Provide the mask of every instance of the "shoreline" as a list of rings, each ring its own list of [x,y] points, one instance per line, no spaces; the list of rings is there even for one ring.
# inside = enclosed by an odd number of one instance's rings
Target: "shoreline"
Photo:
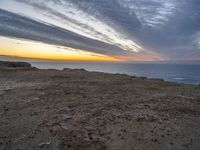
[[[67,66],[57,66],[57,67],[53,65],[53,66],[46,67],[38,65],[36,65],[37,63],[42,64],[46,62],[21,62],[5,61],[0,61],[0,68],[2,69],[1,63],[6,63],[11,64],[11,67],[6,67],[3,69],[9,68],[7,69],[12,68],[12,65],[18,65],[16,64],[22,65],[21,69],[31,69],[50,70],[54,70],[61,71],[65,69],[82,69],[89,72],[106,73],[115,75],[116,74],[128,75],[128,76],[146,79],[162,80],[166,82],[170,82],[180,84],[192,85],[196,86],[200,86],[200,84],[199,82],[185,81],[181,81],[184,80],[190,80],[184,77],[176,77],[167,79],[167,77],[160,77],[140,75],[134,75],[136,74],[121,71],[115,72],[117,71],[112,72],[104,70],[94,69],[88,68],[84,68],[84,66],[80,67],[80,66],[73,67]],[[110,63],[113,64],[125,64],[142,65],[195,65],[199,66],[199,64],[154,64],[134,63]],[[107,64],[107,62],[99,62],[96,64]],[[58,64],[60,63],[62,64],[67,62],[58,62]],[[54,64],[56,62],[47,62],[48,63],[52,63]],[[14,67],[13,69],[17,69],[19,66],[18,67]],[[80,64],[80,62],[76,62],[74,63]],[[75,62],[71,62],[69,63],[73,63]],[[23,68],[23,64],[25,65]]]
[[[79,68],[79,69],[83,68],[89,71],[93,71],[109,73],[116,74],[116,73],[127,74],[131,76],[145,77],[152,78],[158,78],[163,79],[166,81],[181,83],[196,85],[199,85],[200,83],[198,76],[200,76],[200,72],[196,71],[200,69],[200,65],[191,65],[191,68],[194,68],[189,70],[190,66],[181,64],[177,66],[178,65],[166,64],[140,64],[120,63],[111,63],[113,64],[107,63],[79,63],[80,62],[74,63],[59,63],[52,62],[54,63],[33,63],[33,67],[34,66],[41,69],[45,69],[52,68],[61,70],[64,68]],[[191,73],[193,74],[187,74],[187,72]],[[165,68],[166,66],[166,70],[161,68]],[[183,69],[178,69],[181,68]],[[181,70],[184,69],[186,70]]]
[[[171,81],[168,81],[161,78],[152,78],[154,77],[150,78],[152,77],[140,76],[131,75],[124,73],[110,73],[98,71],[90,71],[83,68],[77,69],[68,68],[58,69],[53,69],[55,68],[49,69],[42,69],[35,67],[23,67],[19,68],[21,67],[17,68],[7,67],[2,67],[1,69],[0,67],[0,71],[18,71],[25,70],[23,71],[32,70],[48,71],[64,71],[66,70],[71,71],[69,70],[74,71],[78,70],[83,71],[85,71],[91,73],[100,73],[112,75],[116,75],[129,76],[131,78],[147,79],[148,80],[156,80],[166,82],[177,84],[189,85],[194,86],[198,86],[200,85],[185,83],[177,82],[173,81],[175,82]]]
[[[54,150],[130,150],[161,150],[174,150],[178,149],[191,150],[198,150],[200,147],[200,93],[200,87],[192,85],[168,82],[158,79],[151,79],[147,78],[133,77],[123,74],[110,74],[98,72],[89,72],[83,69],[64,69],[61,71],[53,69],[43,70],[27,67],[26,68],[4,69],[0,69],[0,113],[1,117],[0,126],[0,149],[5,150],[14,150],[18,149],[23,150],[29,149]]]

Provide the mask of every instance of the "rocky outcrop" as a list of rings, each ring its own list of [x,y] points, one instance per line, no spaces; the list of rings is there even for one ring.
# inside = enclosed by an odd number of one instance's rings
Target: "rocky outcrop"
[[[31,149],[36,150],[200,150],[200,87],[191,85],[182,84],[167,82],[161,80],[136,77],[120,74],[110,74],[94,72],[89,72],[82,69],[70,69],[58,70],[48,69],[44,70],[28,68],[22,69],[11,68],[7,69],[0,69],[0,150],[27,150]]]
[[[2,68],[7,67],[18,68],[25,67],[29,67],[27,68],[31,67],[31,64],[24,62],[12,62],[4,61],[0,61],[0,68],[4,67]]]

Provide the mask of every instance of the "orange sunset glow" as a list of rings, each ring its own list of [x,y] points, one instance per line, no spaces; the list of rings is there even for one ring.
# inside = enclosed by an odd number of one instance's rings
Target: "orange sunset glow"
[[[80,50],[70,48],[66,47],[51,45],[40,42],[36,42],[30,41],[25,40],[11,39],[4,37],[0,37],[1,46],[0,49],[0,55],[7,56],[11,56],[27,58],[40,59],[54,60],[77,61],[123,61],[118,58],[116,58],[109,56],[97,54]]]

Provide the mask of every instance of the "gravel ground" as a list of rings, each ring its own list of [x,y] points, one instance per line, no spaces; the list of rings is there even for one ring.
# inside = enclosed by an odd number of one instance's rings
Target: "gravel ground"
[[[117,74],[109,74],[93,72],[88,72],[84,70],[78,70],[64,69],[63,71],[51,70],[43,70],[26,68],[22,69],[5,69],[0,69],[0,150],[200,150],[200,87],[196,86],[167,82],[156,79],[152,79],[140,78]]]

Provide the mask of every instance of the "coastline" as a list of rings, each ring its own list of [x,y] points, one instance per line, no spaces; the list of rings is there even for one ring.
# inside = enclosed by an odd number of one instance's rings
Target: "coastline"
[[[127,74],[127,75],[140,77],[157,78],[164,79],[165,81],[181,83],[187,84],[198,85],[200,84],[200,77],[199,79],[200,73],[200,65],[176,64],[143,64],[137,63],[139,64],[133,63],[103,63],[95,62],[97,63],[79,62],[73,62],[75,63],[69,62],[49,62],[47,63],[43,62],[40,62],[36,63],[30,63],[35,67],[36,67],[40,69],[56,69],[61,70],[64,68],[79,69],[83,68],[87,70],[88,71],[92,71],[108,73],[115,74],[119,73],[122,74]]]
[[[68,69],[58,70],[52,69],[44,70],[28,67],[10,68],[4,67],[0,72],[0,112],[1,116],[0,127],[0,149],[22,149],[39,149],[46,150],[50,149],[73,150],[145,150],[161,150],[181,149],[198,150],[200,147],[200,93],[200,87],[198,86],[163,81],[162,79],[151,79],[144,77],[138,77],[121,74],[111,74],[96,72],[89,72],[82,69]]]

